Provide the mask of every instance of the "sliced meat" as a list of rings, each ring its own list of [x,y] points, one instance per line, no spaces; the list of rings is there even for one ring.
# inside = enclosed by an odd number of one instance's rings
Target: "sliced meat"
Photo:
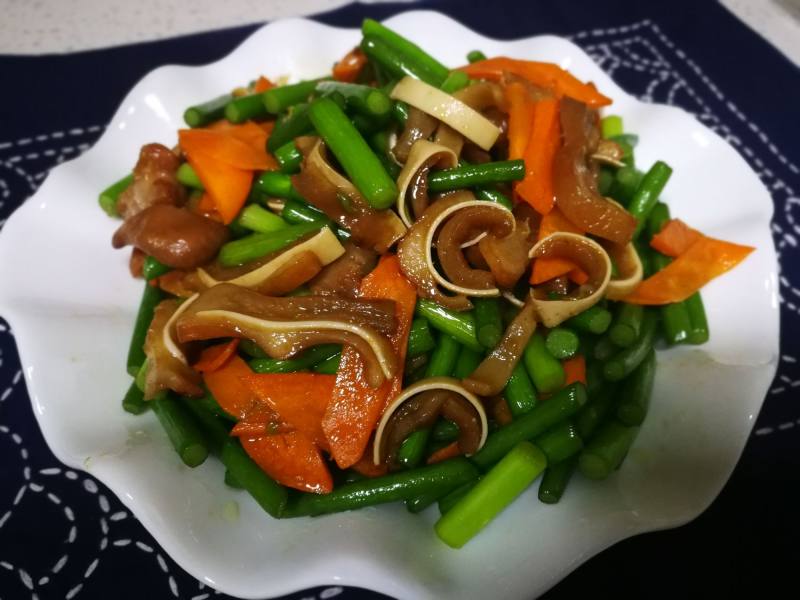
[[[166,265],[178,269],[191,269],[207,263],[214,258],[222,245],[228,238],[228,229],[220,223],[169,204],[156,204],[127,219],[115,233],[112,239],[112,246],[117,249],[131,244]]]
[[[159,204],[164,204],[178,206],[182,205],[185,199],[185,191],[182,185],[177,181],[176,172],[180,164],[180,159],[169,149],[161,144],[153,143],[142,147],[138,161],[133,171],[134,178],[132,184],[120,195],[117,205],[117,209],[120,215],[126,219],[135,215],[149,207]]]
[[[336,295],[353,298],[357,296],[361,281],[375,266],[377,262],[377,255],[374,251],[362,248],[352,243],[347,243],[345,247],[345,254],[324,268],[321,273],[308,284],[312,293],[316,295]]]

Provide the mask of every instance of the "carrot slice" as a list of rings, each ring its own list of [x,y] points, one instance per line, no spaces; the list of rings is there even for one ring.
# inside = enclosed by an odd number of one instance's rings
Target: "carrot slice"
[[[706,284],[734,267],[747,257],[755,248],[702,236],[698,240],[666,267],[640,283],[633,293],[623,299],[625,302],[646,305],[661,305],[683,301],[699,290]]]
[[[566,275],[574,270],[579,268],[570,260],[558,258],[539,258],[534,261],[530,279],[531,285],[538,285],[545,282],[560,276]]]
[[[262,93],[276,86],[272,81],[267,78],[263,76],[259,76],[254,87],[254,93]]]
[[[248,364],[238,355],[233,354],[221,368],[203,374],[204,383],[222,409],[232,416],[241,419],[259,406],[260,400],[247,384],[245,378],[253,374]]]
[[[370,388],[365,380],[363,359],[355,350],[348,347],[343,350],[332,398],[323,420],[323,429],[330,445],[332,455],[341,469],[356,464],[364,453],[370,437],[386,406],[402,389],[402,367],[393,378],[377,388]],[[397,257],[393,255],[384,255],[374,270],[361,281],[360,297],[395,300],[397,310],[397,330],[390,340],[402,366],[404,362],[408,335],[416,301],[416,289],[402,274]]]
[[[199,360],[192,366],[197,372],[212,372],[222,368],[236,351],[239,343],[239,339],[233,339],[228,342],[212,346],[204,349]]]
[[[367,64],[367,58],[360,48],[355,48],[349,52],[339,61],[334,65],[332,75],[335,80],[345,82],[355,82],[364,66]]]
[[[305,435],[321,448],[328,449],[328,443],[322,428],[322,420],[332,396],[336,376],[312,373],[260,374],[251,373],[242,378],[259,400],[279,415],[282,421]],[[248,418],[247,422],[252,422],[253,418]]]
[[[513,82],[505,87],[505,95],[509,105],[508,137],[509,145],[509,159],[522,159],[528,146],[533,124],[534,112],[534,104],[526,87],[522,83]]]
[[[558,232],[564,232],[582,234],[584,232],[565,217],[557,207],[552,210],[542,217],[539,230],[538,237],[539,241],[552,234]]]
[[[524,78],[538,86],[552,89],[560,96],[568,96],[584,103],[594,108],[611,104],[611,99],[600,93],[593,84],[582,82],[567,71],[553,63],[519,60],[503,57],[494,57],[459,68],[472,77],[500,81],[505,71]]]
[[[565,372],[565,385],[569,385],[576,382],[580,382],[586,385],[586,368],[585,359],[582,354],[578,354],[573,357],[562,362],[562,366]]]
[[[195,129],[179,131],[179,143],[184,153],[190,158],[196,154],[202,154],[231,167],[246,170],[265,170],[273,167],[274,163],[270,162],[264,146],[258,147],[261,142],[266,142],[267,136],[263,129],[252,123],[226,129]]]
[[[588,280],[588,275],[573,262],[563,258],[539,258],[534,261],[530,281],[531,285],[537,285],[556,277],[568,275],[572,281],[580,286]],[[554,208],[542,217],[538,235],[538,241],[557,232],[564,232],[582,234],[583,232],[563,215],[558,208]]]
[[[232,222],[239,213],[249,194],[253,175],[252,171],[232,167],[202,153],[196,153],[192,155],[187,155],[187,160],[197,174],[209,195],[213,200],[217,211],[226,225]]]
[[[664,226],[661,231],[654,235],[650,243],[651,247],[663,254],[674,258],[683,253],[703,235],[700,232],[688,226],[682,221],[678,219],[671,219]]]
[[[333,488],[332,478],[324,459],[317,446],[302,432],[296,431],[288,433],[251,438],[241,438],[241,444],[250,457],[271,477],[281,484],[304,492],[321,493],[330,493]]]
[[[352,469],[363,476],[372,478],[384,475],[388,472],[388,467],[384,462],[376,466],[373,461],[373,440],[370,440],[364,453],[358,462],[357,462],[351,466]]]
[[[457,441],[455,441],[432,453],[427,460],[427,464],[434,464],[458,456],[462,453]]]
[[[543,215],[548,214],[554,206],[553,177],[553,161],[560,142],[559,109],[559,101],[548,97],[533,104],[533,122],[529,140],[527,144],[524,156],[526,171],[525,178],[515,186],[516,193],[524,199],[538,212]]]

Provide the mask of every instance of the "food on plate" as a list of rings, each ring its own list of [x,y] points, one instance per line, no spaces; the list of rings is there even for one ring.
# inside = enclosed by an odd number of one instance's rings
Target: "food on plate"
[[[361,43],[317,79],[279,85],[262,76],[244,88],[187,109],[177,139],[144,145],[133,171],[99,195],[103,210],[122,221],[112,238],[114,248],[132,246],[131,271],[146,280],[126,364],[133,381],[122,406],[134,415],[153,409],[183,463],[192,468],[214,453],[225,464],[228,485],[243,488],[274,518],[313,516],[401,500],[414,513],[438,503],[437,535],[449,546],[462,547],[540,476],[539,499],[556,504],[576,470],[589,479],[606,479],[622,464],[647,413],[657,365],[656,346],[705,343],[710,334],[699,289],[746,258],[753,248],[711,238],[672,216],[660,197],[673,171],[661,160],[641,172],[633,159],[637,136],[625,132],[619,115],[599,116],[613,100],[555,64],[470,52],[466,66],[450,70],[407,39],[370,19],[363,22]]]

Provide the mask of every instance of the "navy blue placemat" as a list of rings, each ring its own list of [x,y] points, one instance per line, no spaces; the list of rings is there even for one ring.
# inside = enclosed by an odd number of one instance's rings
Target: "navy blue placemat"
[[[796,589],[795,571],[800,562],[798,518],[800,458],[800,365],[800,267],[798,261],[800,165],[800,73],[785,58],[714,2],[636,2],[627,0],[554,2],[495,0],[490,3],[430,1],[412,6],[442,10],[482,33],[505,39],[549,32],[569,37],[585,49],[622,87],[640,98],[682,106],[731,142],[757,172],[774,197],[776,212],[773,229],[781,260],[781,358],[778,373],[740,463],[718,500],[695,522],[675,530],[644,535],[618,544],[585,564],[547,594],[548,598],[570,598],[583,594],[602,597],[658,597],[754,593],[762,597],[775,591]],[[0,323],[0,600],[23,598],[224,598],[181,570],[114,496],[90,476],[64,468],[47,449],[32,414],[12,336],[5,322]],[[255,29],[251,26],[145,44],[73,54],[32,57],[0,56],[0,210],[0,223],[36,189],[51,168],[88,148],[101,134],[124,94],[149,70],[166,63],[201,64],[224,56]],[[330,24],[356,26],[364,15],[382,18],[408,8],[408,4],[369,6],[355,4],[318,18]],[[291,598],[379,598],[367,591],[334,587],[303,591]]]

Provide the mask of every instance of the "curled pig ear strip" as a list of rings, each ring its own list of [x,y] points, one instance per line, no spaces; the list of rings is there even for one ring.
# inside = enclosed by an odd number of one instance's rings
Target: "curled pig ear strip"
[[[604,296],[610,280],[611,272],[611,264],[608,254],[598,243],[585,236],[571,233],[558,232],[545,237],[534,246],[529,255],[531,259],[546,258],[562,258],[567,259],[578,265],[588,276],[587,282],[568,294],[563,299],[551,300],[545,295],[535,289],[531,290],[533,302],[541,322],[548,327],[555,327],[567,319],[586,310],[598,302]]]
[[[610,300],[618,300],[622,299],[633,291],[643,279],[643,267],[637,251],[633,243],[629,243],[623,246],[607,242],[604,246],[616,265],[618,275],[610,279],[605,296]]]
[[[406,76],[396,85],[390,94],[392,98],[401,100],[437,118],[484,150],[489,150],[494,144],[501,132],[499,128],[481,114],[464,102],[420,80]]]
[[[418,140],[412,146],[405,164],[398,177],[398,184],[399,192],[397,200],[397,211],[402,221],[407,227],[411,227],[417,214],[412,215],[408,205],[409,198],[414,209],[420,208],[424,211],[428,204],[427,183],[428,172],[435,166],[439,169],[457,167],[458,159],[456,153],[446,146],[424,140]]]
[[[329,264],[344,254],[344,248],[333,233],[328,227],[324,227],[307,239],[285,250],[264,264],[240,276],[225,280],[225,282],[257,290],[265,286],[269,286],[270,280],[276,277],[285,277],[288,268],[301,261],[301,255],[308,252],[316,257],[320,268]],[[208,288],[223,282],[214,277],[202,268],[198,268],[197,273],[200,280]],[[294,281],[296,287],[306,281],[298,282]],[[317,273],[311,273],[309,279]]]
[[[433,263],[432,254],[433,241],[437,230],[445,221],[448,217],[461,210],[476,208],[482,210],[496,211],[503,219],[502,223],[509,232],[514,228],[515,222],[512,212],[501,205],[479,200],[469,200],[464,202],[451,206],[438,213],[432,221],[425,238],[425,257],[427,265],[436,282],[444,288],[455,293],[469,296],[482,297],[496,297],[500,295],[500,290],[494,285],[485,288],[467,287],[453,283],[440,274]],[[490,273],[486,270],[489,280],[494,281]],[[489,226],[493,228],[497,225],[493,223]]]
[[[392,417],[402,405],[416,396],[428,392],[451,392],[463,398],[474,409],[477,419],[461,419],[460,428],[468,428],[472,429],[474,425],[478,425],[481,433],[471,432],[476,434],[472,443],[473,448],[460,448],[467,454],[472,454],[481,448],[485,442],[488,434],[488,422],[485,410],[479,399],[464,387],[459,380],[448,377],[432,377],[420,381],[406,388],[385,410],[377,428],[374,444],[373,457],[374,464],[381,464],[386,457],[386,439],[389,433]],[[441,407],[437,407],[433,412],[434,419],[439,414]],[[469,432],[462,431],[461,434],[466,437]],[[463,442],[460,434],[459,439],[459,446]],[[434,397],[430,396],[429,400],[435,401]]]

